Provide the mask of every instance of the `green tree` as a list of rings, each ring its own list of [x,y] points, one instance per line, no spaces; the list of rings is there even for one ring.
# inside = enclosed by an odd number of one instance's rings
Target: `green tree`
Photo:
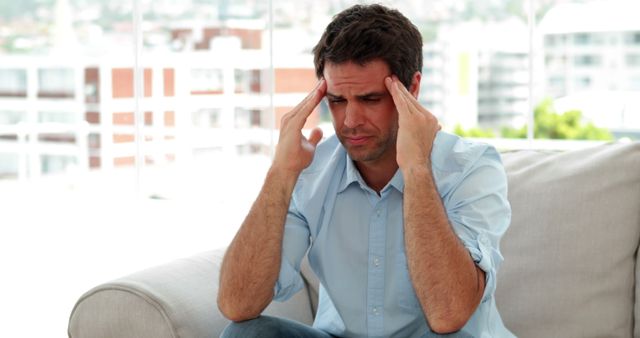
[[[495,133],[491,130],[487,129],[476,128],[472,128],[468,130],[464,130],[460,124],[456,124],[455,128],[454,129],[454,133],[458,135],[463,137],[486,138],[493,138],[495,137]]]
[[[582,112],[578,110],[572,110],[559,114],[554,110],[552,99],[545,99],[534,109],[534,138],[543,139],[560,139],[583,140],[613,140],[613,135],[606,129],[597,127],[592,122],[584,123]],[[478,128],[473,128],[465,131],[459,124],[454,129],[455,134],[465,137],[481,137],[486,138],[495,136],[491,130]],[[527,125],[520,128],[503,127],[500,131],[500,135],[505,138],[527,138]]]
[[[606,129],[597,127],[591,123],[584,123],[582,112],[578,110],[572,110],[559,114],[554,110],[552,99],[545,99],[534,109],[534,138],[545,139],[560,139],[583,140],[613,140],[613,135]],[[520,128],[512,128],[506,127],[501,129],[501,136],[508,138],[526,138],[527,134],[527,126]]]

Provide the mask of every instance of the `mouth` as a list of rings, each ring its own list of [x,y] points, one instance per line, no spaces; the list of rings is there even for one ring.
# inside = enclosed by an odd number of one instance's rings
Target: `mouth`
[[[370,138],[371,137],[365,136],[359,136],[355,137],[351,136],[352,137],[345,137],[345,141],[350,145],[355,145],[353,146],[361,145],[367,143]]]

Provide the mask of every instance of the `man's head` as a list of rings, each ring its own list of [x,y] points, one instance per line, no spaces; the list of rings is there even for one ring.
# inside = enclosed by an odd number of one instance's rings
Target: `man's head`
[[[379,5],[356,5],[338,14],[329,25],[314,50],[317,76],[326,79],[326,95],[337,136],[356,165],[365,164],[372,166],[382,165],[392,168],[396,163],[396,143],[398,128],[398,113],[393,100],[384,83],[386,77],[396,75],[412,94],[417,97],[420,85],[422,61],[422,42],[420,34],[414,25],[398,11],[389,9]]]
[[[319,79],[324,76],[325,63],[329,62],[337,64],[351,62],[362,65],[373,60],[380,59],[387,63],[391,72],[397,76],[406,87],[410,86],[413,75],[417,72],[421,72],[423,59],[422,50],[422,38],[417,28],[403,15],[399,11],[387,8],[381,5],[374,4],[372,5],[356,5],[349,8],[336,15],[326,29],[317,45],[313,48],[316,73]]]

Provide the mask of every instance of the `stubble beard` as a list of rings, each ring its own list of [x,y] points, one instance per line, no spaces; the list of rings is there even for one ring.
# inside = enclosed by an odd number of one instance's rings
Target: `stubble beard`
[[[381,135],[375,139],[375,143],[373,144],[372,149],[359,149],[359,146],[347,146],[343,135],[349,135],[349,132],[345,132],[337,134],[340,141],[346,150],[351,159],[356,162],[374,162],[384,157],[384,155],[393,150],[396,144],[397,134],[397,127],[392,129],[391,129],[389,133]]]

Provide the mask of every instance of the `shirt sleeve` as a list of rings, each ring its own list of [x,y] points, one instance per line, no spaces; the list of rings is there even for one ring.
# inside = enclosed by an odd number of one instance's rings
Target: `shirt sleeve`
[[[476,264],[485,272],[486,280],[483,302],[492,297],[496,287],[496,273],[503,259],[499,249],[499,242],[509,225],[511,217],[511,209],[507,197],[507,178],[498,153],[492,147],[471,166],[445,201],[445,205],[449,219],[455,232],[469,252]]]
[[[310,243],[310,235],[307,221],[299,211],[295,202],[295,193],[291,200],[285,224],[285,228],[282,246],[282,252],[281,265],[278,279],[274,288],[274,300],[282,302],[287,300],[292,296],[303,288],[304,284],[300,272],[300,263],[307,251]]]

